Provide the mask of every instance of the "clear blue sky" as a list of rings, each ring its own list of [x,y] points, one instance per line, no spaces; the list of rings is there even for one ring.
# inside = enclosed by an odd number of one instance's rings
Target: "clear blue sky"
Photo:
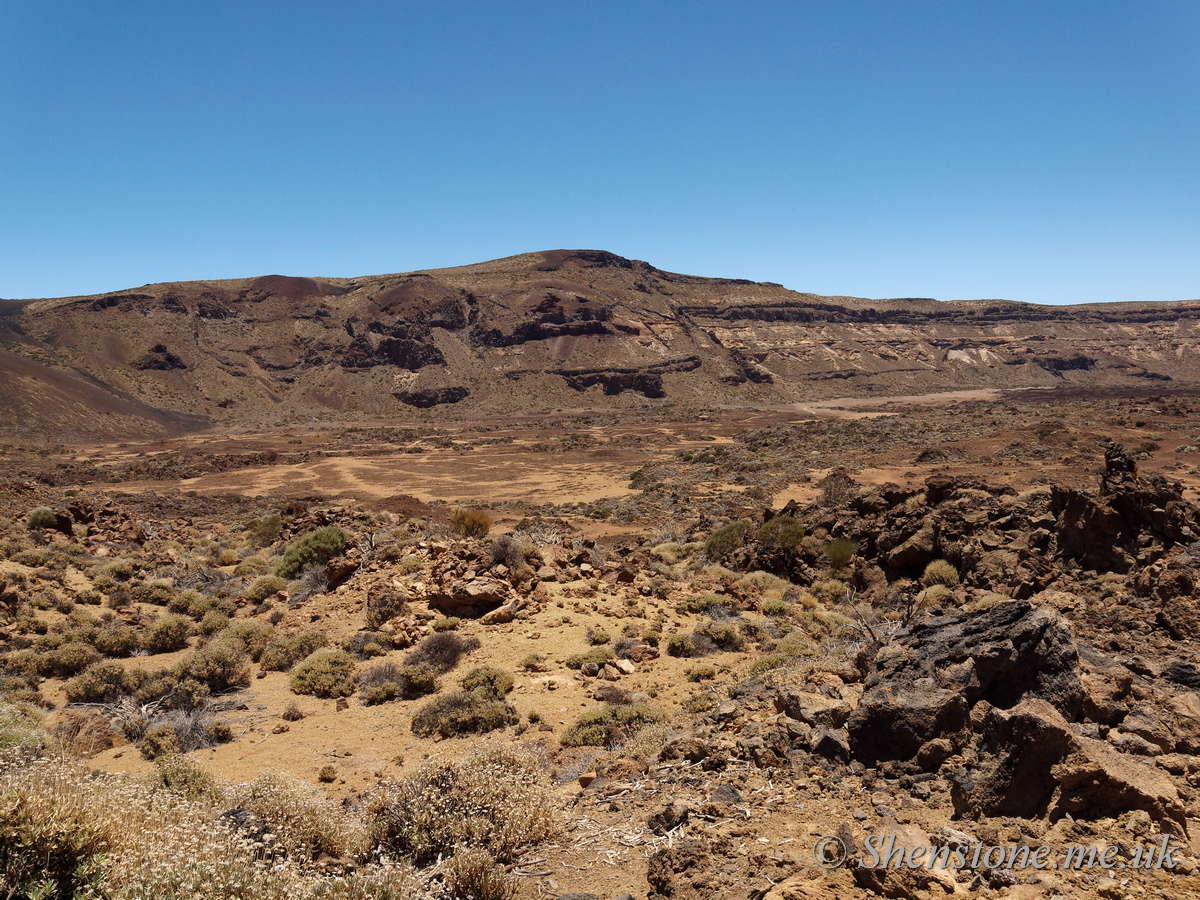
[[[1200,298],[1200,2],[1177,2],[687,2],[162,2],[0,0],[0,297],[25,298],[109,291],[159,281],[283,274],[352,276],[454,265],[556,247],[605,249],[674,271],[780,282],[795,290],[874,297],[999,298],[1049,303]]]

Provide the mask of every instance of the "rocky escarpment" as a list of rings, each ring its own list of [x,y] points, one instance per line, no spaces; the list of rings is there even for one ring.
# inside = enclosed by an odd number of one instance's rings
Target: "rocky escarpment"
[[[601,251],[549,251],[456,268],[352,279],[262,278],[155,285],[101,296],[6,304],[3,328],[18,337],[7,346],[39,365],[64,366],[115,396],[220,422],[278,421],[354,414],[411,415],[414,408],[482,412],[588,403],[621,407],[663,401],[701,405],[800,401],[816,397],[889,395],[968,388],[1088,386],[1107,387],[1200,384],[1200,302],[1043,307],[1000,301],[868,300],[797,293],[774,284],[681,275]],[[425,392],[449,389],[470,393],[425,405]]]

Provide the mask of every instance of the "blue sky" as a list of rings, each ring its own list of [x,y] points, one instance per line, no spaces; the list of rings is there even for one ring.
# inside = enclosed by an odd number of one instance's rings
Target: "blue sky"
[[[1000,298],[1047,303],[1200,299],[1200,5],[1194,2],[692,2],[203,2],[0,2],[0,297],[25,298],[111,291],[157,281],[281,274],[351,276],[448,266],[556,247],[605,249],[673,271],[779,282],[795,290],[874,297]]]

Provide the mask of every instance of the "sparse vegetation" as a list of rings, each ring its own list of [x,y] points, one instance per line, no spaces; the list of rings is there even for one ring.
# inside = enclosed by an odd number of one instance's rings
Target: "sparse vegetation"
[[[437,674],[444,674],[456,667],[463,656],[481,646],[479,639],[475,637],[464,638],[455,632],[440,632],[427,636],[405,657],[405,664],[411,666],[424,667]]]

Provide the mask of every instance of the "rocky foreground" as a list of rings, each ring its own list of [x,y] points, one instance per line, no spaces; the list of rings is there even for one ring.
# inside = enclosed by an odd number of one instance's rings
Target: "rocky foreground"
[[[619,537],[602,544],[539,512],[492,536],[478,511],[425,509],[420,520],[326,504],[291,503],[249,520],[233,499],[128,497],[9,482],[5,502],[12,515],[0,564],[0,619],[6,699],[26,706],[57,707],[44,724],[99,767],[145,774],[182,754],[233,774],[282,760],[304,779],[327,783],[342,804],[321,814],[356,824],[355,838],[287,848],[318,881],[338,873],[375,878],[385,857],[412,865],[405,896],[742,897],[1179,897],[1200,894],[1200,616],[1200,510],[1175,482],[1138,472],[1136,458],[1111,443],[1094,486],[1050,484],[1023,491],[982,477],[936,474],[913,486],[859,484],[843,470],[825,476],[815,499],[736,518],[703,516],[670,535]],[[380,823],[406,821],[402,798],[431,778],[419,757],[463,754],[474,744],[532,754],[558,818],[523,842],[480,837],[498,894],[474,894],[456,886],[466,846],[438,851]],[[217,795],[226,827],[263,836],[281,828],[258,795],[232,790]],[[943,865],[856,866],[883,847],[940,847]]]

